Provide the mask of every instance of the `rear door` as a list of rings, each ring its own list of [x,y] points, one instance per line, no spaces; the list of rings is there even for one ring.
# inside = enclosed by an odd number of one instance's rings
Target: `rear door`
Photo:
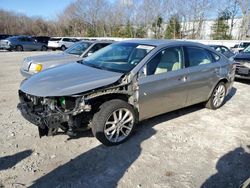
[[[18,40],[18,45],[21,45],[23,48],[23,50],[30,50],[29,42],[28,41],[28,37],[19,37]]]
[[[40,46],[34,38],[28,38],[28,41],[30,50],[41,50],[41,47]]]
[[[216,83],[218,79],[218,75],[220,70],[220,63],[216,61],[215,57],[213,56],[212,52],[209,51],[205,49],[198,47],[194,47],[186,46],[185,49],[186,60],[188,69],[188,75],[187,79],[188,91],[187,105],[190,105],[205,101],[208,99],[209,94],[214,86],[214,83]]]
[[[184,67],[183,51],[182,47],[171,47],[162,50],[155,55],[147,64],[145,68],[146,74],[143,70],[143,74],[140,74],[138,81],[139,87],[139,112],[140,120],[148,118],[160,114],[177,109],[181,108],[185,106],[187,95],[186,79],[188,72]]]

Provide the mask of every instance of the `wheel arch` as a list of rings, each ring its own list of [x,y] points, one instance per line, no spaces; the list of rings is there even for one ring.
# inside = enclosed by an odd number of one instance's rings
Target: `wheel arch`
[[[109,93],[111,94],[107,94],[96,97],[88,100],[88,102],[92,107],[92,113],[94,113],[98,111],[100,106],[104,103],[111,100],[116,99],[118,99],[126,102],[134,108],[136,115],[136,120],[138,123],[139,113],[138,108],[130,102],[132,96],[128,94],[118,93]]]
[[[209,94],[207,99],[209,99],[211,96],[213,92],[216,87],[220,82],[224,82],[226,86],[226,91],[228,88],[229,80],[226,78],[221,78],[218,80],[219,81],[215,83],[217,84],[214,84]]]

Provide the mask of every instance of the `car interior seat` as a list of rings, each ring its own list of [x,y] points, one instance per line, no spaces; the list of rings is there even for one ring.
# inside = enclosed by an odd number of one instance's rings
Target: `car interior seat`
[[[155,71],[155,74],[158,74],[167,72],[177,70],[181,68],[181,61],[180,63],[179,58],[180,60],[178,52],[173,50],[167,50],[169,51],[164,51],[164,52],[161,57],[161,59]]]

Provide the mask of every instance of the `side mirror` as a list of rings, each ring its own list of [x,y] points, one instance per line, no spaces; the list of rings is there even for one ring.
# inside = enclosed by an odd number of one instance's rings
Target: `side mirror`
[[[145,77],[147,74],[147,69],[145,65],[139,72],[139,77]]]

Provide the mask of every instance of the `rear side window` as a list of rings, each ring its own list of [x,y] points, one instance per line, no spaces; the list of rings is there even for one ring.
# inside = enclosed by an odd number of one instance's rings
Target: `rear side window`
[[[21,37],[17,39],[20,41],[25,42],[26,40],[26,38],[25,37]]]
[[[195,47],[186,47],[186,49],[188,56],[189,67],[197,66],[205,64],[209,64],[213,62],[213,59],[210,53],[206,50],[201,48]]]
[[[51,38],[50,41],[60,41],[62,39],[60,38]]]
[[[71,42],[73,41],[69,38],[63,38],[63,41],[67,42]]]
[[[214,62],[216,62],[220,60],[220,56],[212,52],[210,52],[214,60]]]

